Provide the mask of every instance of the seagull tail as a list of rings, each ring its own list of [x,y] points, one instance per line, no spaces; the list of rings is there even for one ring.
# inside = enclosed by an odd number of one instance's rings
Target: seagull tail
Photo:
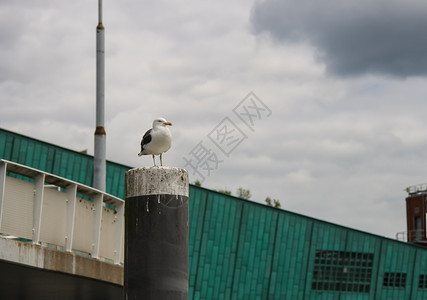
[[[142,156],[143,155],[142,150],[139,154],[138,152],[138,156]]]

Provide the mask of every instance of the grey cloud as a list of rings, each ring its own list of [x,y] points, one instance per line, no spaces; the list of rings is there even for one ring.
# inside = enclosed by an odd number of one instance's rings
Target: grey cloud
[[[326,65],[327,71],[333,74],[343,76],[361,75],[366,73],[385,74],[399,77],[418,76],[427,76],[427,37],[425,33],[427,26],[427,3],[419,0],[399,1],[388,1],[384,0],[374,1],[353,1],[325,0],[320,2],[313,0],[288,0],[284,1],[274,0],[267,0],[254,5],[252,12],[251,20],[254,33],[269,32],[276,40],[295,42],[308,42],[317,49],[318,59]]]

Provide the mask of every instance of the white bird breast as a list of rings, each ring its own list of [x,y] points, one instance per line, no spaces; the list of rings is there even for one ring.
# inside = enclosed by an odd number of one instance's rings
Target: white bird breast
[[[158,155],[165,152],[169,150],[171,146],[171,134],[168,128],[162,126],[162,127],[153,128],[151,132],[151,136],[152,138],[150,142],[146,145],[146,151],[143,151],[150,154]]]

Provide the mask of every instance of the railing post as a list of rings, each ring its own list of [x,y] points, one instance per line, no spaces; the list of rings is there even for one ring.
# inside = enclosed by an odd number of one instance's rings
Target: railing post
[[[123,246],[122,243],[123,227],[124,213],[124,203],[122,203],[116,206],[115,234],[114,241],[114,263],[116,264],[120,264],[120,262],[122,251]]]
[[[124,293],[124,299],[168,299],[181,300],[188,299],[188,174],[184,169],[165,167],[130,169],[126,174],[125,235]]]
[[[74,231],[75,215],[76,205],[76,201],[77,185],[75,184],[71,184],[66,187],[67,203],[66,208],[67,212],[66,229],[66,251],[71,252],[72,250],[73,239]]]
[[[40,233],[42,213],[43,204],[44,190],[45,175],[44,173],[40,173],[35,176],[34,189],[34,195],[33,218],[33,243],[35,244],[39,244],[40,240]]]
[[[92,257],[95,258],[99,258],[100,241],[101,233],[101,227],[102,217],[103,205],[102,207],[103,201],[103,195],[102,193],[98,193],[94,198],[94,207],[93,228],[93,246]]]
[[[6,179],[6,175],[7,163],[2,161],[0,161],[0,231],[1,233],[2,224],[3,206],[4,200]]]

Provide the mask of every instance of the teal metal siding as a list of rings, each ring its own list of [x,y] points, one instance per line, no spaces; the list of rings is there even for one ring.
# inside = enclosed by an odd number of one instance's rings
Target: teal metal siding
[[[414,259],[414,263],[413,267],[412,278],[413,282],[411,286],[411,295],[412,299],[427,299],[427,286],[424,285],[424,288],[418,288],[418,284],[420,277],[420,275],[425,276],[423,277],[427,276],[427,251],[416,251],[416,256]]]
[[[15,162],[69,179],[92,187],[93,177],[93,156],[63,148],[18,134],[0,128],[0,158]],[[124,198],[124,177],[126,172],[130,167],[107,161],[106,192],[120,198]]]
[[[276,209],[198,187],[190,185],[190,288],[189,299],[356,299],[423,299],[427,294],[427,290],[418,288],[419,274],[427,274],[427,250],[419,247],[322,221],[282,210]],[[370,273],[369,292],[327,290],[313,290],[312,286],[315,254],[317,250],[334,251],[372,255],[373,262]],[[407,274],[405,287],[384,287],[384,273],[398,273]],[[360,265],[361,270],[367,266]],[[357,275],[355,281],[357,287]]]
[[[190,185],[189,214],[189,299],[350,299],[354,300],[381,299],[427,299],[427,249],[396,241],[278,209]],[[64,177],[88,185],[92,185],[93,169],[93,157],[0,129],[0,158],[6,159]],[[372,257],[372,264],[368,266],[361,260],[357,262],[338,262],[334,267],[336,271],[341,268],[366,269],[370,272],[369,292],[357,291],[358,284],[364,280],[355,276],[350,283],[334,283],[341,277],[327,278],[331,283],[328,289],[314,288],[316,253],[322,252],[339,257],[349,255],[364,257]],[[125,192],[124,179],[125,173],[130,167],[107,161],[107,192],[122,198]],[[395,274],[405,277],[405,284],[398,280],[392,281]],[[422,279],[419,287],[420,275]]]

